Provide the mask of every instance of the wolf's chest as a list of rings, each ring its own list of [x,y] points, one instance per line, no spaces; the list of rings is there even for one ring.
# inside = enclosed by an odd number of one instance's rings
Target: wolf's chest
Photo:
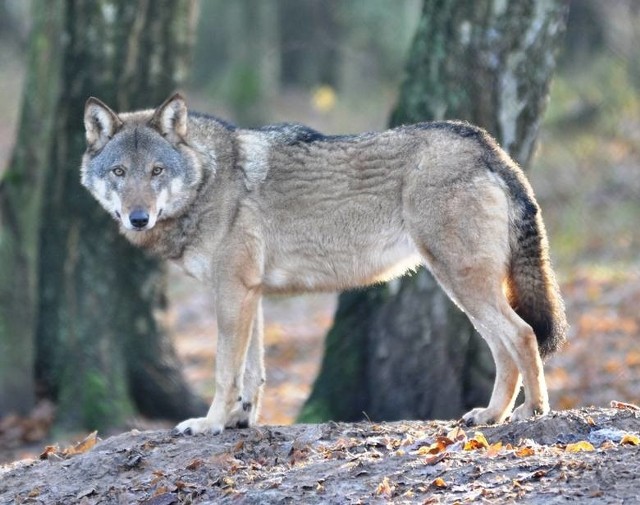
[[[192,249],[187,249],[179,259],[173,260],[174,264],[180,267],[187,274],[202,282],[210,281],[212,277],[212,258],[204,252]]]

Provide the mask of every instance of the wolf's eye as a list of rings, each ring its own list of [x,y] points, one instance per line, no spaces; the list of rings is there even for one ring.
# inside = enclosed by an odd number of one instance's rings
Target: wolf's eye
[[[125,175],[125,171],[122,167],[118,166],[112,169],[112,173],[117,176],[120,177],[124,176]]]
[[[154,166],[151,172],[152,176],[157,176],[161,174],[163,172],[164,168],[165,167],[158,166]]]

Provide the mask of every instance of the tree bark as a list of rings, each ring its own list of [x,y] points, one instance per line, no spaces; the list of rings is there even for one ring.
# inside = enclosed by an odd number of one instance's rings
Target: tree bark
[[[322,369],[300,418],[307,421],[360,419],[364,415],[375,420],[458,417],[470,408],[488,403],[495,368],[488,349],[467,319],[447,298],[427,271],[422,270],[414,276],[356,293],[341,295],[334,327],[330,330]],[[521,165],[526,167],[532,155],[564,26],[567,2],[560,0],[479,0],[425,0],[421,18],[409,56],[398,105],[392,115],[391,126],[428,120],[464,119],[486,128]],[[357,370],[342,366],[343,362],[359,364]],[[361,317],[350,317],[349,308],[356,308]],[[354,356],[343,349],[355,350]]]
[[[243,126],[260,125],[266,120],[267,103],[277,95],[279,85],[280,55],[278,36],[278,3],[274,0],[265,0],[258,2],[250,0],[238,0],[219,7],[215,10],[219,11],[227,9],[229,26],[226,32],[227,59],[230,63],[224,67],[228,106],[232,107],[234,119]]]
[[[60,88],[60,74],[62,49],[63,1],[55,0],[35,9],[33,32],[29,46],[27,63],[29,70],[26,79],[19,133],[12,159],[0,185],[0,416],[7,412],[27,413],[34,404],[34,380],[33,375],[35,350],[34,333],[37,314],[38,270],[37,252],[39,247],[38,225],[41,213],[44,175],[54,128],[53,120]]]
[[[15,305],[24,298],[24,311],[6,315],[13,328],[23,326],[25,360],[33,360],[33,342],[36,342],[36,377],[43,392],[58,399],[58,422],[62,427],[101,429],[120,424],[136,407],[142,414],[175,418],[193,415],[200,408],[181,376],[173,348],[153,315],[164,306],[164,275],[157,260],[146,257],[119,236],[116,225],[79,184],[79,165],[84,146],[83,106],[89,95],[98,96],[119,110],[153,107],[162,102],[185,79],[195,22],[195,0],[100,0],[60,0],[47,4],[47,15],[58,21],[45,41],[38,25],[32,36],[35,45],[51,52],[46,73],[35,65],[30,66],[28,82],[41,82],[42,90],[27,90],[25,109],[49,96],[48,108],[39,109],[36,115],[23,115],[22,129],[29,131],[51,123],[39,138],[21,134],[16,153],[36,147],[38,158],[15,168],[16,177],[35,172],[40,179],[30,217],[17,222],[16,233],[31,236],[30,242],[18,237],[19,247],[25,248],[30,258],[29,264],[0,279],[4,293],[24,283],[32,296],[16,298]],[[22,215],[19,198],[2,198],[7,215]],[[32,363],[26,363],[23,373],[34,375]],[[26,396],[34,394],[26,382],[21,389]],[[27,194],[33,187],[24,184],[22,191]],[[40,4],[33,11],[44,17]],[[9,365],[9,376],[16,371]]]
[[[280,17],[282,58],[287,63],[283,67],[282,82],[286,85],[316,86],[322,84],[334,87],[338,86],[338,72],[340,68],[340,58],[339,49],[342,36],[340,20],[340,6],[337,0],[309,0],[302,2],[295,0],[280,0]]]

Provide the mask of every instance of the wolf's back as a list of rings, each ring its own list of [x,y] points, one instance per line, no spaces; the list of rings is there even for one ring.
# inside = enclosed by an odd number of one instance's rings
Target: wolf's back
[[[506,183],[510,200],[511,213],[509,238],[511,251],[506,290],[509,302],[519,316],[531,326],[537,338],[540,353],[543,358],[557,350],[566,340],[567,323],[564,306],[557,281],[550,262],[547,236],[539,207],[534,197],[532,188],[521,170],[495,143],[488,134],[482,132],[481,140],[487,147],[485,161],[487,168],[497,174]]]

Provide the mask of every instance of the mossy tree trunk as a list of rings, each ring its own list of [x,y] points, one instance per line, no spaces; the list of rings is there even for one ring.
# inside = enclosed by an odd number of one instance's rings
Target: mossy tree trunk
[[[325,355],[321,371],[300,418],[305,421],[374,419],[385,420],[420,418],[456,418],[471,408],[488,403],[495,368],[488,349],[467,319],[449,300],[426,270],[422,270],[414,276],[363,291],[341,295],[334,325],[328,334]],[[486,128],[521,165],[526,167],[532,155],[565,22],[567,1],[562,0],[425,0],[419,25],[409,56],[398,105],[392,115],[391,126],[428,120],[463,119]]]
[[[0,417],[7,412],[27,413],[34,405],[34,373],[36,310],[37,302],[39,233],[38,226],[42,205],[42,193],[45,170],[48,161],[50,141],[54,130],[54,116],[60,91],[61,36],[64,18],[61,0],[48,2],[34,11],[33,32],[29,46],[27,62],[29,69],[26,79],[24,104],[21,112],[20,127],[12,159],[0,185]]]
[[[32,362],[35,342],[35,373],[38,384],[45,393],[58,399],[58,423],[65,428],[104,428],[117,425],[135,409],[147,415],[180,418],[194,414],[200,406],[183,382],[173,348],[154,317],[164,304],[164,273],[158,262],[131,247],[118,233],[116,225],[79,184],[79,165],[84,146],[83,107],[88,96],[98,96],[119,111],[156,106],[175,90],[185,77],[192,43],[196,0],[59,0],[46,3],[58,23],[46,40],[37,22],[31,42],[51,52],[47,76],[40,76],[41,69],[32,64],[28,70],[27,83],[40,78],[48,94],[48,106],[23,119],[21,130],[40,132],[40,117],[51,126],[35,140],[32,133],[20,136],[16,153],[36,147],[42,153],[27,168],[38,176],[39,186],[22,185],[22,191],[37,202],[28,223],[25,218],[17,224],[18,234],[28,232],[35,237],[28,243],[19,242],[32,258],[25,271],[15,271],[13,278],[2,278],[2,290],[12,280],[15,286],[29,281],[31,297],[24,303],[30,315],[22,337]],[[25,109],[42,100],[40,91],[26,88]],[[10,214],[21,215],[20,201],[5,201]],[[26,321],[18,312],[5,318],[15,327]],[[33,4],[37,18],[43,15],[44,5]],[[16,166],[16,178],[21,179],[25,167]],[[24,385],[22,390],[31,396],[33,390]],[[34,374],[33,365],[24,370]]]

